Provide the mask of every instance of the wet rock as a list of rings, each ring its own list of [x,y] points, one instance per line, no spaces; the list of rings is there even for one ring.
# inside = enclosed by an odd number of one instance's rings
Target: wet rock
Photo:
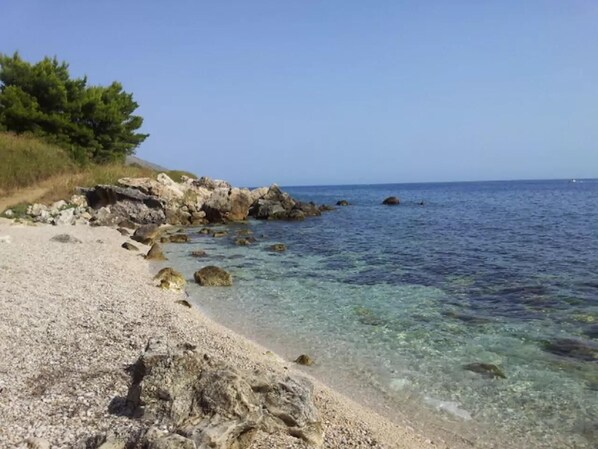
[[[149,224],[140,227],[136,230],[131,238],[136,241],[143,244],[150,245],[154,243],[160,236],[161,230],[158,226],[153,224]]]
[[[269,250],[276,252],[283,252],[287,249],[285,244],[281,243],[277,243],[272,245],[269,247]]]
[[[294,209],[301,211],[303,213],[304,217],[313,216],[320,216],[321,214],[319,207],[312,202],[305,203],[303,202],[296,202]]]
[[[122,236],[129,236],[130,234],[130,233],[127,229],[118,227],[117,230]]]
[[[294,362],[295,363],[302,365],[309,366],[313,365],[313,361],[310,356],[306,355],[307,354],[302,354],[295,359]]]
[[[349,206],[349,202],[346,200],[340,200],[338,201],[337,201],[336,205],[339,206]]]
[[[232,278],[231,274],[219,267],[213,266],[207,266],[194,273],[194,278],[197,283],[203,286],[232,286]]]
[[[234,240],[235,245],[240,246],[248,246],[252,243],[251,239],[247,238],[238,238]]]
[[[399,198],[392,196],[390,197],[385,198],[382,203],[384,205],[399,205],[400,203],[400,202]]]
[[[171,243],[186,243],[190,240],[186,234],[174,234],[169,236],[168,237],[168,241]]]
[[[156,243],[152,245],[152,246],[148,252],[145,257],[145,259],[150,260],[167,260],[162,251],[160,244]]]
[[[208,228],[203,228],[199,230],[198,233],[199,234],[207,235],[210,234],[211,230]]]
[[[192,307],[188,300],[177,300],[176,303],[184,306],[188,308],[190,308]]]
[[[205,251],[201,250],[195,250],[195,251],[190,252],[191,256],[200,258],[201,257],[207,257],[207,253]]]
[[[502,370],[497,366],[493,364],[481,363],[472,363],[463,366],[464,369],[470,371],[480,374],[485,377],[492,378],[501,378],[505,379],[507,377]]]
[[[131,447],[240,449],[249,448],[257,431],[273,434],[280,433],[287,434],[316,446],[322,445],[323,440],[322,424],[318,411],[313,403],[313,388],[307,379],[275,376],[259,372],[245,372],[232,369],[226,365],[193,351],[193,346],[171,347],[159,339],[151,339],[144,353],[132,367],[132,382],[127,395],[127,407],[146,429],[139,434]],[[160,430],[153,427],[154,423],[161,423]]]
[[[332,206],[324,204],[323,204],[319,206],[319,210],[322,212],[332,211],[336,209]]]
[[[290,221],[303,221],[305,218],[305,214],[302,210],[296,209],[292,209],[288,214],[287,219]]]
[[[543,349],[546,351],[559,356],[577,360],[594,362],[598,361],[598,344],[570,338],[559,338],[552,341],[545,343]]]
[[[49,240],[62,243],[83,243],[78,238],[74,237],[69,234],[59,234],[57,235],[56,235]]]
[[[124,242],[121,246],[123,248],[130,251],[137,251],[140,249],[134,245],[128,242]]]
[[[227,231],[212,231],[210,235],[215,238],[220,238],[225,236],[229,234],[228,233]]]
[[[249,236],[253,235],[253,231],[249,229],[240,229],[242,230],[238,230],[236,233],[237,236]]]
[[[161,269],[154,277],[154,280],[158,282],[160,288],[173,290],[177,291],[183,289],[186,283],[185,279],[182,274],[169,267]]]

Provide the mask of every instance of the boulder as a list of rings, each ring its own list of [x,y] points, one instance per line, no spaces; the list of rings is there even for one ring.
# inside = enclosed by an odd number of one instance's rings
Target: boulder
[[[205,251],[201,250],[196,250],[191,252],[191,256],[196,257],[207,257],[207,253]]]
[[[127,229],[118,227],[117,230],[122,236],[129,236],[130,234],[130,233]]]
[[[136,223],[144,224],[153,223],[160,224],[164,223],[166,219],[165,212],[165,201],[156,196],[149,195],[135,188],[109,185],[98,185],[90,189],[82,189],[83,192],[90,207],[95,210],[105,207],[110,206],[109,210],[112,219],[110,224],[117,223],[124,219],[128,219]],[[105,217],[103,221],[107,221]]]
[[[285,219],[288,213],[285,209],[280,202],[269,200],[263,199],[259,199],[252,205],[249,211],[249,215],[257,219]]]
[[[232,278],[231,274],[219,267],[213,266],[207,266],[194,273],[194,278],[197,283],[203,286],[232,286]]]
[[[501,378],[505,380],[506,376],[502,370],[497,366],[493,364],[483,363],[471,363],[463,366],[464,369],[470,371],[480,374],[485,377],[490,378]]]
[[[227,231],[212,231],[210,235],[215,238],[220,238],[225,236],[229,234],[228,233]]]
[[[150,260],[167,260],[162,251],[160,244],[156,243],[152,245],[152,246],[148,252],[145,257],[145,259]]]
[[[336,209],[335,208],[329,205],[323,204],[319,206],[319,210],[322,212],[332,211]]]
[[[144,429],[130,447],[239,449],[250,447],[257,431],[286,434],[319,447],[323,441],[323,430],[320,415],[313,402],[313,387],[306,379],[255,372],[238,371],[195,351],[193,345],[170,346],[161,340],[155,338],[150,340],[143,354],[131,368],[132,382],[127,395],[126,404],[129,414],[138,418]],[[160,430],[153,427],[155,423],[161,423]]]
[[[118,224],[118,227],[127,229],[134,230],[137,228],[137,225],[130,220],[128,219],[123,219],[125,220],[121,220]]]
[[[160,236],[161,230],[157,225],[149,224],[140,227],[136,230],[131,238],[134,240],[143,244],[150,245],[154,243],[158,238]]]
[[[304,215],[305,216],[320,216],[321,214],[319,207],[312,202],[307,203],[301,202],[296,202],[294,209],[300,210]]]
[[[349,206],[349,202],[348,201],[343,199],[344,200],[341,200],[337,201],[336,205],[339,206]]]
[[[235,245],[240,246],[248,246],[255,241],[255,239],[249,238],[236,238],[234,241]]]
[[[189,238],[187,234],[177,233],[179,234],[175,234],[168,236],[168,241],[171,243],[185,243],[189,242]]]
[[[137,251],[140,249],[134,245],[128,242],[124,242],[121,246],[123,248],[127,250],[133,251]]]
[[[313,365],[313,360],[308,355],[304,354],[303,354],[299,356],[295,360],[294,362],[301,365],[309,366]]]
[[[123,178],[118,180],[118,184],[125,187],[135,189],[147,195],[157,197],[167,202],[171,202],[181,200],[185,194],[185,189],[180,185],[175,182],[164,173],[159,173],[156,180],[149,178]]]
[[[399,205],[400,203],[400,202],[399,198],[392,196],[390,197],[385,198],[382,203],[384,205]]]
[[[281,243],[277,243],[272,245],[268,248],[272,251],[277,252],[283,252],[287,249],[285,244]]]
[[[159,287],[164,289],[168,289],[178,291],[183,289],[186,283],[186,281],[182,274],[169,267],[161,269],[154,277],[154,280],[157,281]]]
[[[75,216],[75,209],[71,207],[69,208],[63,209],[54,217],[53,224],[58,225],[73,225],[76,219]]]

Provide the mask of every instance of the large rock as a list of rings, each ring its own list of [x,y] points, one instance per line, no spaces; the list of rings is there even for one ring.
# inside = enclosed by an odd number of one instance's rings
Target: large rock
[[[148,252],[145,257],[145,259],[150,260],[167,260],[167,259],[164,255],[161,247],[160,244],[156,243],[152,245],[152,246]]]
[[[129,413],[140,420],[146,427],[133,443],[131,447],[240,449],[249,448],[257,431],[287,434],[319,447],[324,439],[320,415],[313,402],[313,387],[307,380],[258,372],[240,372],[195,351],[190,344],[175,348],[156,338],[150,340],[144,353],[132,367],[132,383],[129,389],[126,402]],[[168,431],[156,431],[155,424]]]
[[[186,281],[183,275],[175,270],[169,267],[160,270],[154,277],[154,279],[157,283],[160,288],[173,290],[178,291],[182,290],[185,287]]]
[[[232,275],[221,268],[214,266],[207,266],[194,273],[194,278],[197,283],[203,286],[232,286]]]
[[[150,224],[151,225],[145,225],[140,227],[136,230],[131,238],[134,240],[143,244],[150,245],[154,243],[159,237],[161,233],[159,226]]]
[[[400,203],[400,202],[399,198],[392,196],[390,197],[385,198],[382,203],[384,205],[399,205]]]
[[[238,221],[245,220],[248,215],[251,202],[251,196],[249,191],[245,189],[232,188],[216,188],[203,205],[202,208],[208,221],[212,223],[220,223],[230,221]]]
[[[89,189],[83,190],[90,208],[97,210],[104,207],[109,207],[111,217],[110,224],[115,224],[124,219],[128,219],[136,223],[144,224],[153,223],[160,224],[164,223],[166,219],[165,212],[165,204],[163,200],[155,196],[144,193],[140,190],[134,188],[122,187],[110,185],[99,185]],[[106,216],[103,220],[108,221]]]
[[[167,202],[177,201],[183,198],[186,190],[184,186],[179,184],[174,181],[164,173],[160,173],[155,180],[151,178],[122,178],[117,181],[122,186],[135,189],[147,195],[157,197]]]

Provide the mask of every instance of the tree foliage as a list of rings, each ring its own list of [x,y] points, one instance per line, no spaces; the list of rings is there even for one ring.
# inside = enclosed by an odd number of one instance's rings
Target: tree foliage
[[[67,64],[56,59],[47,57],[34,64],[27,63],[16,53],[12,56],[0,55],[0,130],[12,131],[19,134],[26,133],[41,137],[70,151],[73,158],[80,162],[92,161],[102,163],[123,159],[127,155],[132,154],[136,148],[149,135],[136,132],[143,123],[142,117],[133,114],[138,107],[131,94],[124,91],[120,83],[114,82],[108,86],[88,86],[86,77],[75,79],[70,78]]]

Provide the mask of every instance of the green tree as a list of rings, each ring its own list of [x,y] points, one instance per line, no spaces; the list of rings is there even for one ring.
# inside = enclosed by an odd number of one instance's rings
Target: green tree
[[[34,64],[27,63],[16,53],[12,56],[0,55],[0,130],[5,130],[36,135],[69,150],[72,157],[80,162],[90,161],[101,163],[122,159],[127,155],[134,153],[136,147],[147,138],[147,134],[136,133],[143,123],[143,118],[133,114],[138,107],[131,94],[124,91],[120,83],[114,82],[108,86],[88,86],[86,77],[71,80],[67,64],[56,59],[47,57]]]

